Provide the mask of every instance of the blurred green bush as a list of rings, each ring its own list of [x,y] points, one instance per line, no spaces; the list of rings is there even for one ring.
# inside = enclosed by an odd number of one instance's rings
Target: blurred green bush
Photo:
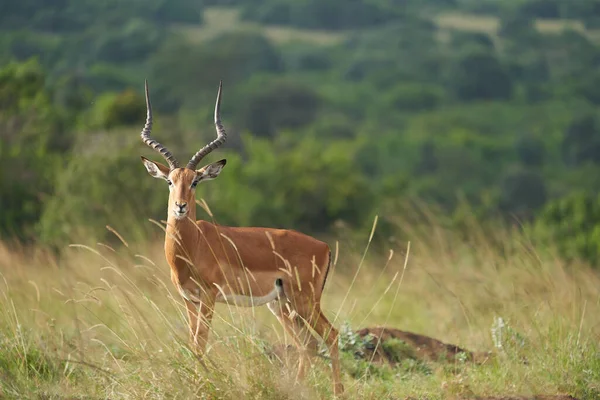
[[[218,222],[235,225],[268,225],[314,232],[368,232],[375,214],[382,216],[377,240],[385,241],[397,234],[386,221],[410,212],[400,205],[418,201],[438,210],[444,225],[465,232],[473,228],[472,220],[509,223],[531,232],[534,240],[555,242],[562,256],[597,263],[596,203],[600,189],[599,44],[590,28],[600,16],[599,2],[469,0],[327,1],[236,0],[58,1],[27,0],[0,5],[0,237],[60,244],[87,236],[107,239],[106,224],[137,241],[161,233],[147,218],[165,218],[167,189],[146,175],[138,155],[161,159],[138,140],[145,114],[143,81],[149,79],[156,119],[155,136],[183,160],[213,137],[212,115],[218,82],[224,80],[223,119],[230,138],[218,154],[230,160],[220,178],[201,187],[198,195],[206,199]],[[561,18],[577,19],[569,29]],[[540,25],[538,18],[555,18]],[[410,216],[412,225],[422,216]]]

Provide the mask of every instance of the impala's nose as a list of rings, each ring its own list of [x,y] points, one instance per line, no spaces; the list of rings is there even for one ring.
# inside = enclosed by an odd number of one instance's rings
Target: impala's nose
[[[175,204],[178,209],[179,212],[184,212],[186,210],[187,206],[187,202],[182,202],[176,201]]]
[[[175,206],[173,212],[174,216],[178,219],[180,219],[186,216],[188,212],[188,203],[183,201],[175,201]]]

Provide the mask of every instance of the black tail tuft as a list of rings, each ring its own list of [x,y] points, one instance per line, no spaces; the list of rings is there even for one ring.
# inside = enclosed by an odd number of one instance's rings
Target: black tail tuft
[[[333,259],[332,258],[332,254],[331,250],[329,250],[329,254],[327,267],[325,273],[322,286],[321,291],[323,291],[325,286],[326,282]]]
[[[285,295],[283,289],[283,281],[281,278],[277,278],[275,281],[275,287],[278,293],[277,294],[277,298],[280,299],[285,298]]]

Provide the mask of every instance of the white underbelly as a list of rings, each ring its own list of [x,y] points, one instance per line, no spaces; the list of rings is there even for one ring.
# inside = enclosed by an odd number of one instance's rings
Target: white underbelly
[[[277,279],[275,282],[274,288],[270,292],[263,296],[241,295],[243,294],[226,293],[222,288],[217,285],[218,291],[215,302],[244,307],[252,307],[266,304],[279,298],[283,293],[283,288],[281,280]],[[187,300],[196,303],[201,303],[199,288],[195,291],[198,293],[193,293],[189,289],[180,289],[180,294]]]

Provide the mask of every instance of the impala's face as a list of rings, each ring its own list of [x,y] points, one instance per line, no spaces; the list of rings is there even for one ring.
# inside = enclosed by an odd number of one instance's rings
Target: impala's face
[[[171,170],[165,166],[142,157],[142,160],[149,174],[153,177],[165,180],[168,186],[170,194],[169,193],[168,211],[169,215],[179,220],[185,218],[189,215],[191,210],[195,210],[195,190],[198,184],[201,182],[213,179],[217,177],[226,163],[224,159],[208,165],[195,171],[187,168],[178,168]]]

